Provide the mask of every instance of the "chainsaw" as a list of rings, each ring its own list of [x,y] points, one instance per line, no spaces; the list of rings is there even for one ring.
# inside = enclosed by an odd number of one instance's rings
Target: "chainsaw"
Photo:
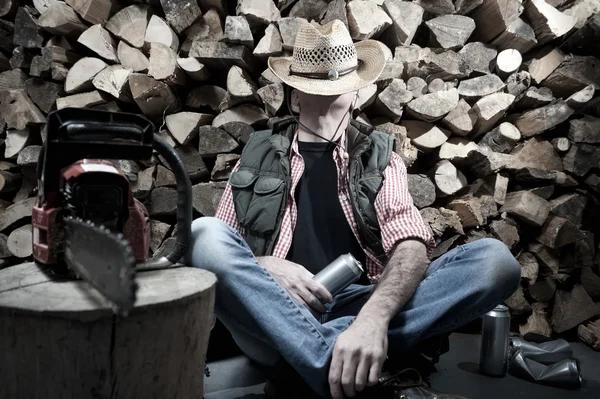
[[[40,152],[37,169],[37,198],[32,210],[33,258],[36,262],[46,266],[52,273],[65,277],[85,280],[110,302],[116,314],[127,315],[134,305],[138,288],[136,281],[136,271],[161,269],[180,266],[179,261],[188,249],[191,233],[192,210],[191,183],[183,163],[177,152],[155,132],[154,124],[142,116],[135,114],[85,109],[65,108],[48,114],[47,138]],[[128,177],[108,160],[150,160],[154,151],[161,155],[176,177],[178,199],[176,244],[171,252],[156,259],[149,259],[150,227],[148,211],[133,195]]]

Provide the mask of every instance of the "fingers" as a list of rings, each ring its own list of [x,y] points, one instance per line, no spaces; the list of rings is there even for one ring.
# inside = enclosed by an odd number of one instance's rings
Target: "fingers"
[[[308,289],[317,297],[321,299],[323,302],[327,303],[331,303],[333,300],[331,293],[321,284],[313,280],[310,280],[307,284]]]
[[[369,371],[368,375],[367,386],[373,386],[378,383],[379,379],[381,375],[381,370],[383,366],[384,358],[385,357],[382,357],[374,360],[370,365]]]
[[[354,397],[356,393],[355,387],[356,375],[358,363],[357,357],[349,354],[344,357],[342,374],[341,379],[341,383],[343,390],[346,395],[350,397]]]
[[[371,365],[370,359],[362,358],[356,370],[355,383],[355,388],[356,392],[361,392],[365,387],[367,383],[367,380],[369,376]]]
[[[332,359],[329,372],[329,378],[330,392],[333,399],[343,399],[343,390],[341,384],[341,378],[343,366],[342,357],[337,344],[333,352]]]
[[[301,288],[298,293],[307,304],[314,310],[320,313],[324,313],[326,310],[325,306],[307,289],[305,288]]]

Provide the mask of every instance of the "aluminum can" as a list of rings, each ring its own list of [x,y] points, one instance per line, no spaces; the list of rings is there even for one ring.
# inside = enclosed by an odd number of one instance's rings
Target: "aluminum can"
[[[348,253],[340,256],[319,272],[312,278],[321,284],[334,296],[359,279],[363,272],[363,268],[360,262],[355,259],[352,255]]]
[[[510,315],[507,307],[503,305],[498,305],[494,309],[483,316],[482,327],[482,332],[480,352],[480,362],[479,367],[482,374],[490,376],[501,377],[505,375],[507,370],[510,324]]]

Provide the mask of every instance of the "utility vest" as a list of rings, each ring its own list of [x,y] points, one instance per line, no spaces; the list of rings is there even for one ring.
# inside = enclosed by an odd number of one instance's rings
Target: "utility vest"
[[[254,132],[245,146],[242,153],[239,170],[231,174],[229,181],[231,187],[236,214],[240,225],[244,230],[246,242],[256,256],[271,256],[279,234],[290,190],[290,152],[292,140],[297,129],[296,122],[290,117],[275,124],[272,130],[265,130]],[[372,250],[379,260],[385,262],[386,256],[381,239],[381,233],[374,205],[375,200],[383,182],[383,172],[388,165],[395,147],[395,137],[378,131],[374,128],[351,120],[346,147],[349,156],[348,171],[348,194],[362,244]]]

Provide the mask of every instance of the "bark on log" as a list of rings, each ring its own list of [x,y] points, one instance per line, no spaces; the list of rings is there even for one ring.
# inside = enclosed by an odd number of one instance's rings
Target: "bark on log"
[[[213,115],[191,112],[181,112],[169,115],[165,118],[167,127],[174,137],[181,145],[185,145],[195,138],[198,134],[198,128],[205,125],[209,125],[215,117]]]
[[[567,120],[574,112],[574,110],[568,106],[566,102],[560,99],[546,106],[525,112],[514,121],[515,126],[519,129],[523,137],[530,137],[539,134],[552,128]]]
[[[186,100],[186,107],[197,111],[210,110],[214,112],[219,112],[220,105],[225,99],[228,91],[218,86],[207,85],[198,87],[190,91]]]
[[[503,122],[484,136],[478,143],[481,147],[483,145],[489,147],[491,150],[502,153],[508,153],[512,151],[521,138],[521,133],[514,125],[508,122]]]
[[[171,227],[169,224],[165,223],[155,220],[150,220],[150,227],[151,231],[150,246],[151,249],[154,253],[158,249],[163,242],[165,238],[166,238]]]
[[[538,44],[535,36],[535,32],[531,26],[526,23],[523,19],[517,18],[507,26],[506,30],[497,36],[490,44],[500,51],[513,48],[522,54],[526,54]]]
[[[470,79],[463,80],[459,83],[458,90],[458,94],[463,98],[470,100],[478,100],[486,96],[502,90],[505,86],[504,82],[496,75],[490,74]]]
[[[575,56],[566,60],[544,81],[544,85],[550,88],[555,96],[560,97],[567,97],[583,89],[589,85],[593,85],[596,90],[600,90],[600,63],[597,58],[590,56]]]
[[[210,126],[203,126],[199,128],[199,155],[206,157],[215,157],[219,154],[231,152],[238,148],[238,143],[228,134],[222,129]]]
[[[534,284],[537,280],[539,272],[539,265],[534,255],[528,252],[522,252],[517,258],[521,268],[521,278],[526,281],[528,285]]]
[[[588,201],[587,197],[581,195],[576,193],[571,193],[562,195],[550,201],[551,209],[551,214],[557,216],[570,220],[574,225],[580,227],[583,213]]]
[[[531,0],[525,3],[525,13],[535,32],[539,44],[543,44],[553,40],[562,36],[569,32],[575,25],[576,19],[559,11],[544,0]]]
[[[43,41],[43,37],[39,31],[38,19],[30,12],[30,10],[24,7],[19,7],[16,13],[15,20],[15,27],[16,27],[12,42],[15,46],[21,46],[24,48],[28,49],[41,48]],[[15,1],[16,5],[19,2]]]
[[[409,120],[403,120],[402,124],[407,130],[407,134],[414,145],[422,151],[429,152],[441,146],[445,142],[447,141],[450,136],[450,132],[440,128],[430,123],[421,121]]]
[[[591,169],[596,167],[600,161],[600,149],[593,145],[582,143],[578,144],[572,144],[570,149],[563,158],[564,170],[574,174],[577,176],[582,177],[588,173]]]
[[[507,29],[507,27],[519,17],[524,9],[518,0],[492,0],[485,1],[470,14],[470,17],[474,19],[476,24],[476,28],[473,36],[477,41],[488,42],[495,37]]]
[[[62,85],[35,78],[32,78],[25,81],[27,94],[34,103],[46,114],[55,108],[56,99],[64,94]]]
[[[214,216],[215,212],[225,188],[225,182],[213,182],[209,183],[201,183],[197,184],[192,187],[193,193],[193,206],[195,210],[204,216]]]
[[[179,102],[169,87],[164,83],[142,74],[132,73],[129,77],[129,86],[134,100],[144,114],[149,117],[161,117],[166,113],[170,114],[178,108]]]
[[[528,251],[532,253],[538,259],[540,266],[540,276],[545,277],[550,277],[554,278],[558,274],[560,263],[559,255],[557,251],[545,246],[545,245],[535,242],[531,242],[528,247]],[[536,300],[542,301],[540,298]]]
[[[543,226],[539,236],[535,239],[541,243],[553,249],[559,248],[572,243],[583,238],[581,231],[569,220],[561,217],[550,215]]]
[[[3,232],[17,223],[27,218],[31,218],[31,211],[36,199],[34,198],[29,198],[24,200],[16,202],[12,205],[8,207],[4,210],[0,212],[0,231]]]

